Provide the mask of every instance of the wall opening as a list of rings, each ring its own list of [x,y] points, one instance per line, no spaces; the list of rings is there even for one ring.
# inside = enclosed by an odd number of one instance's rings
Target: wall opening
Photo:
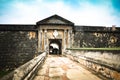
[[[49,54],[57,55],[61,55],[62,53],[62,49],[61,51],[62,47],[62,39],[49,39],[49,43],[50,41],[49,46]]]

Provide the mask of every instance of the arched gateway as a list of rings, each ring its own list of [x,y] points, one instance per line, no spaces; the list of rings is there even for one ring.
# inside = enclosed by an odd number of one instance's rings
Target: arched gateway
[[[60,55],[62,52],[62,39],[49,39],[49,54],[55,54]]]
[[[62,53],[66,48],[70,48],[72,46],[73,40],[73,36],[72,32],[73,34],[73,29],[74,23],[71,22],[57,15],[53,15],[53,16],[47,18],[38,22],[37,21],[38,35],[38,49],[39,53],[41,51],[49,51],[49,54],[62,54]]]

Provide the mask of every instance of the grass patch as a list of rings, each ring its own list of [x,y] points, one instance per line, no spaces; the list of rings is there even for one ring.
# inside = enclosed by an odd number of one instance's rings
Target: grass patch
[[[120,50],[120,46],[119,48],[67,48],[67,50],[94,50],[107,51],[116,51]]]

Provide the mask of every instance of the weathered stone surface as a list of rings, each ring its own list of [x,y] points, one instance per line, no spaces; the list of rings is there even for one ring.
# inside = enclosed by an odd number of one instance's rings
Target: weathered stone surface
[[[75,35],[74,36],[74,47],[120,47],[120,38],[119,33],[113,33],[115,32],[109,33],[106,31],[107,32],[102,31],[104,32],[96,32],[98,31],[94,32],[96,31],[91,32],[87,31],[89,32],[76,31]],[[92,28],[90,29],[89,27],[90,31]]]
[[[49,77],[53,77],[62,76],[64,72],[62,69],[63,68],[58,68],[60,67],[56,68],[50,68],[49,71]]]
[[[116,72],[117,71],[113,71],[112,70],[111,75],[113,78],[113,79],[118,80],[120,80],[120,73]]]
[[[43,77],[47,76],[50,78],[48,79],[47,77],[47,80],[101,80],[101,79],[94,75],[90,72],[74,62],[68,58],[63,57],[59,57],[49,56],[46,61],[45,64],[46,65],[47,63],[48,66],[49,74],[48,74]],[[53,64],[55,65],[59,65],[57,66],[53,66]],[[50,66],[52,63],[52,67]],[[41,80],[40,77],[39,79]],[[39,74],[39,71],[38,72]]]
[[[53,77],[50,77],[50,80],[64,80],[60,77],[62,76],[57,76]]]
[[[37,76],[32,80],[44,80],[44,76]]]
[[[39,70],[37,74],[39,76],[45,76],[47,71],[46,72],[47,68],[43,68]]]
[[[104,76],[105,76],[110,79],[119,80],[120,78],[120,71],[119,73],[120,67],[118,66],[120,66],[119,62],[120,62],[119,60],[120,56],[118,59],[119,53],[113,54],[114,53],[105,52],[107,53],[103,52],[104,53],[99,52],[95,51],[97,52],[87,51],[69,51],[68,55],[67,52],[65,55],[73,60],[74,60],[80,63],[81,64],[82,64],[88,68],[90,68],[92,70],[96,71],[98,73],[103,75]]]
[[[90,73],[85,70],[83,71],[85,72],[81,72],[80,70],[75,69],[71,69],[67,71],[67,76],[69,80],[102,80],[100,79],[99,79],[95,76],[88,76],[92,73]]]
[[[76,60],[81,63],[84,64],[86,64],[84,62],[86,59],[90,60],[94,62],[96,62],[100,64],[106,65],[107,66],[112,67],[118,70],[120,69],[120,62],[119,64],[120,60],[120,53],[119,55],[120,52],[115,53],[109,52],[105,51],[107,52],[93,51],[81,51],[77,50],[79,51],[75,50],[70,50],[72,51],[68,53],[73,56],[69,56],[71,59]],[[93,65],[89,62],[90,63],[86,63],[89,65],[88,67],[90,67],[91,64],[91,66]]]
[[[44,60],[46,56],[46,53],[45,52],[40,55],[31,60],[18,68],[14,70],[13,79],[14,80],[24,80],[22,79],[27,80],[32,77],[31,76],[35,77],[34,76],[33,73],[35,73],[38,68],[39,65],[42,65],[42,63]]]
[[[0,34],[0,70],[13,70],[13,69],[18,67],[19,66],[32,59],[35,55],[37,48],[37,35],[35,31],[1,31]],[[30,35],[33,34],[35,35]]]

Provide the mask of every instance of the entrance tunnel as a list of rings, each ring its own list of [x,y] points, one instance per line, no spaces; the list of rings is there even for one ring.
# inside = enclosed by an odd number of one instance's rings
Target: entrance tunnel
[[[58,55],[60,55],[62,51],[61,50],[61,39],[50,39],[49,50],[49,54]]]

